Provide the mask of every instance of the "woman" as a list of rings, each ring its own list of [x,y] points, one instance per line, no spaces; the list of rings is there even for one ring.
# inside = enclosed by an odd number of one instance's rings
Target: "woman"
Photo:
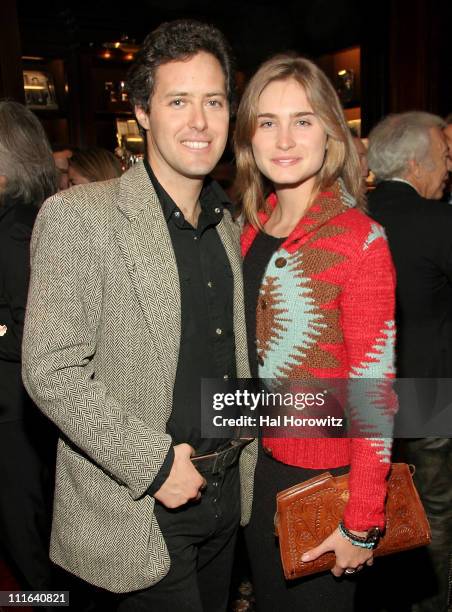
[[[21,381],[21,345],[29,278],[29,251],[32,228],[40,206],[46,198],[57,191],[57,173],[48,140],[38,119],[22,105],[11,101],[2,101],[0,105],[0,468],[2,491],[0,498],[0,538],[2,553],[6,554],[22,589],[51,589],[53,585],[52,570],[48,554],[51,515],[52,473],[56,440],[53,427],[28,398]]]
[[[393,268],[383,231],[363,213],[359,161],[335,91],[325,75],[309,60],[291,56],[278,56],[263,64],[247,86],[238,112],[235,136],[238,187],[248,224],[242,236],[247,320],[252,375],[267,379],[313,381],[320,378],[339,379],[358,377],[377,378],[392,377],[394,288]],[[348,611],[353,609],[354,583],[350,576],[372,562],[372,550],[362,544],[370,528],[384,528],[385,479],[390,465],[390,445],[386,439],[305,438],[265,438],[261,441],[256,472],[253,512],[246,534],[258,610],[321,610]],[[335,580],[331,574],[322,574],[292,583],[285,583],[272,530],[276,492],[328,470],[337,475],[350,469],[350,494],[341,525],[316,549],[306,552],[302,560],[308,562],[328,550],[335,551],[336,564],[331,573],[343,580]]]
[[[106,149],[92,147],[94,148],[76,149],[69,159],[69,167],[68,172],[69,186],[101,181],[119,177],[122,173],[121,165],[118,159]]]

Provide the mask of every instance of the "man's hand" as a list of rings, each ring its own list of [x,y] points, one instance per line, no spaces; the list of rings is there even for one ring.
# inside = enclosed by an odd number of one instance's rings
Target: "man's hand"
[[[192,500],[198,500],[201,495],[201,490],[206,486],[206,481],[196,469],[190,459],[194,450],[187,442],[174,446],[174,461],[169,476],[160,488],[154,495],[154,498],[168,508],[173,509],[177,508]]]
[[[341,576],[346,569],[354,569],[359,572],[365,564],[369,566],[373,564],[373,550],[356,546],[347,540],[341,535],[337,528],[332,534],[323,541],[320,545],[304,554],[302,557],[303,562],[313,561],[326,552],[330,551],[334,551],[336,558],[335,566],[330,571],[337,577]],[[365,532],[353,532],[359,535],[365,535]]]

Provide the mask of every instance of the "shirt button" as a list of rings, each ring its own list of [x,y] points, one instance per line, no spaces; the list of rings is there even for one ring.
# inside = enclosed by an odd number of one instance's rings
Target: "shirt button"
[[[198,240],[198,236],[194,236],[194,239],[195,241]]]
[[[281,268],[287,265],[287,261],[284,257],[280,257],[276,259],[275,263],[276,267]]]
[[[221,328],[217,328],[216,330],[216,334],[219,335],[223,334],[222,333],[222,329]]]
[[[218,207],[217,206],[214,210],[215,213],[218,214],[221,212],[221,209]]]
[[[208,281],[207,284],[208,287],[211,288],[212,288],[213,284],[212,281]]]
[[[228,380],[229,379],[229,375],[227,374],[226,373],[223,377],[224,380]]]
[[[181,214],[180,211],[175,211],[175,214],[174,212],[175,217],[179,218]]]

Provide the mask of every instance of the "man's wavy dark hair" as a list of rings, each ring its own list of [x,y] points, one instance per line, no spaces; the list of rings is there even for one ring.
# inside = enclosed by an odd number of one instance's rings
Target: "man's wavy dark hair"
[[[230,47],[223,34],[214,26],[194,20],[187,20],[183,19],[163,23],[146,37],[134,63],[129,70],[127,78],[127,88],[130,100],[133,105],[147,110],[155,87],[156,70],[161,65],[171,61],[187,59],[202,51],[212,54],[219,62],[225,75],[226,89],[231,112],[234,106],[234,74],[232,53]]]

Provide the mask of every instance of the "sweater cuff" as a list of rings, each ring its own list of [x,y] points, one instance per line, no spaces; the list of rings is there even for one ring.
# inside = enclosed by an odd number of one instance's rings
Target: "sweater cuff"
[[[343,520],[344,525],[348,530],[363,531],[367,531],[374,526],[384,530],[385,524],[385,518],[384,501],[376,508],[375,499],[371,506],[368,500],[355,500],[355,503],[348,505],[345,510]]]
[[[164,483],[168,477],[172,468],[173,463],[175,455],[173,446],[170,447],[162,465],[159,470],[152,483],[147,490],[146,494],[153,496],[160,488]]]
[[[346,528],[359,531],[366,531],[373,527],[378,527],[383,530],[385,526],[385,505],[387,490],[387,484],[385,480],[389,467],[389,463],[371,471],[371,479],[367,473],[367,478],[361,473],[350,474],[350,498],[345,508],[343,519],[344,524]]]

